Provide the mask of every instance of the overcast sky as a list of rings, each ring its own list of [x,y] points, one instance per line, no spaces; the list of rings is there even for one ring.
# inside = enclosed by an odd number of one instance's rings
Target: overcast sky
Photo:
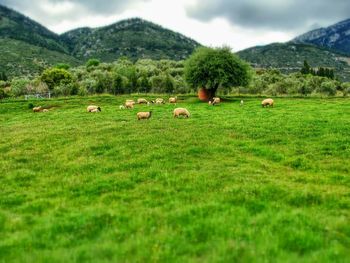
[[[236,51],[252,46],[278,42],[288,41],[297,35],[316,28],[329,25],[350,18],[350,0],[317,0],[313,1],[297,0],[126,0],[11,0],[0,0],[0,4],[10,7],[32,18],[58,34],[82,26],[96,27],[110,24],[126,18],[139,17],[154,22],[172,30],[177,31],[196,40],[202,44],[210,46],[217,46],[228,45]]]

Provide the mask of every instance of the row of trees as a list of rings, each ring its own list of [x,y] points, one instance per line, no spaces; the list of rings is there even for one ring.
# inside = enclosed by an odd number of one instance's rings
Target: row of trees
[[[327,78],[332,79],[334,80],[335,78],[334,69],[330,68],[321,67],[317,68],[313,68],[309,65],[307,61],[305,59],[303,67],[300,72],[303,74],[307,75],[310,74],[314,76],[326,77]]]
[[[339,94],[346,95],[350,93],[350,84],[339,82],[330,77],[318,76],[309,72],[295,73],[286,76],[277,70],[263,70],[255,71],[247,64],[234,55],[228,48],[213,49],[209,48],[200,48],[186,61],[156,60],[142,59],[134,63],[126,58],[122,58],[113,63],[103,63],[95,59],[90,60],[83,66],[71,68],[66,64],[59,64],[54,67],[46,69],[42,74],[34,78],[16,78],[10,81],[0,80],[0,98],[8,96],[19,96],[32,93],[45,93],[50,91],[57,96],[80,95],[107,93],[114,94],[137,93],[155,93],[182,94],[196,92],[199,87],[208,90],[209,97],[213,97],[216,93],[225,94],[233,93],[244,94],[289,95],[300,95],[321,94],[332,96]]]

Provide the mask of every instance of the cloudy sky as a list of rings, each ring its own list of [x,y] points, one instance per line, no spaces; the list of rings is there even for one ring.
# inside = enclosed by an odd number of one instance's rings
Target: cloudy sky
[[[61,33],[81,26],[97,27],[107,25],[126,18],[135,17],[140,17],[151,21],[190,37],[205,45],[212,46],[228,45],[236,51],[252,46],[266,44],[273,42],[283,42],[289,40],[297,35],[318,27],[326,26],[350,18],[350,0],[317,0],[313,1],[297,0],[126,0],[11,0],[0,0],[0,4],[10,7],[28,16],[41,23],[56,33]]]

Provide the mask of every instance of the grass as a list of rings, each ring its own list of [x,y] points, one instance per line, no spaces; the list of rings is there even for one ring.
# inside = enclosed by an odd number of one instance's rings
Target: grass
[[[136,121],[136,111],[147,110],[148,106],[138,106],[133,110],[119,110],[118,106],[128,97],[101,96],[96,97],[57,99],[35,103],[44,106],[54,106],[49,113],[32,113],[26,101],[9,101],[0,105],[0,262],[244,262],[350,262],[350,117],[350,99],[276,99],[276,108],[261,108],[259,98],[246,98],[244,107],[239,106],[240,99],[233,99],[214,108],[188,97],[177,105],[189,109],[192,115],[190,119],[172,119],[173,105],[151,106],[154,115],[147,121]],[[86,106],[93,103],[102,106],[102,113],[90,114],[85,112]]]

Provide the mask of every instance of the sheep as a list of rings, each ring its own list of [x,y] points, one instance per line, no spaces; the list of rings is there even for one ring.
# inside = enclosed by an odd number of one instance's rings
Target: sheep
[[[134,106],[135,102],[134,100],[126,100],[125,104],[126,103],[132,103]]]
[[[49,110],[47,109],[43,109],[42,112],[49,112]]]
[[[137,115],[138,120],[144,119],[148,119],[151,118],[152,114],[152,111],[148,111],[150,112],[138,112]]]
[[[134,108],[134,104],[136,103],[129,101],[128,100],[125,104],[125,108],[128,109],[133,109]]]
[[[43,108],[40,106],[36,107],[35,106],[32,110],[34,111],[32,112],[39,112],[43,111]]]
[[[137,101],[138,104],[146,104],[149,102],[145,99],[141,98],[140,97]]]
[[[174,119],[175,117],[184,116],[187,118],[191,117],[190,116],[190,114],[188,110],[184,108],[176,108],[173,112]]]
[[[173,97],[169,98],[169,103],[177,103],[177,98],[176,97]]]
[[[262,107],[266,107],[269,106],[273,107],[274,105],[274,100],[270,98],[268,99],[263,100],[261,104],[262,104]]]
[[[244,101],[242,99],[240,102],[240,106],[243,106],[244,105]]]
[[[125,106],[124,105],[120,105],[119,108],[121,110],[125,109]]]
[[[94,109],[90,111],[92,113],[96,113],[101,111],[97,108],[95,109]]]
[[[221,98],[215,97],[213,99],[209,101],[209,105],[214,105],[212,106],[219,104],[221,100],[219,99]]]
[[[161,98],[157,98],[155,101],[156,104],[165,104],[165,100]]]
[[[101,108],[99,106],[91,105],[87,107],[87,112],[92,112],[94,110],[98,110],[93,112],[101,111]]]

